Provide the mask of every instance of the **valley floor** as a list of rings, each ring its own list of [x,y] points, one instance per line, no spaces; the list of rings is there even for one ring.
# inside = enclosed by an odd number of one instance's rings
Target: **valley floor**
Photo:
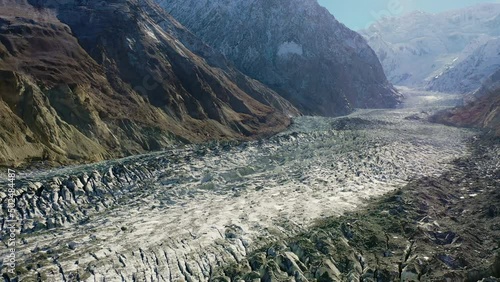
[[[373,202],[367,206],[339,217],[334,217],[322,220],[305,232],[270,244],[252,253],[238,263],[226,267],[218,271],[215,281],[476,281],[493,282],[500,280],[500,140],[484,136],[471,142],[472,155],[456,159],[449,170],[438,176],[424,177],[410,181],[407,185]]]
[[[448,273],[471,275],[469,270],[496,264],[493,253],[498,249],[498,200],[493,200],[498,194],[498,143],[487,150],[474,142],[479,132],[429,123],[426,118],[437,110],[455,103],[458,97],[439,93],[410,92],[405,106],[392,110],[361,110],[342,118],[301,117],[285,132],[266,140],[244,143],[215,143],[200,145],[92,165],[26,173],[17,180],[18,219],[23,217],[17,250],[17,271],[21,281],[204,281],[211,279],[257,281],[361,281],[391,281],[405,274],[409,279],[439,277]],[[8,253],[5,247],[0,250],[2,257]],[[494,270],[479,273],[495,275]],[[4,207],[7,195],[1,194]],[[481,217],[484,211],[491,221]],[[465,251],[465,259],[458,255]]]

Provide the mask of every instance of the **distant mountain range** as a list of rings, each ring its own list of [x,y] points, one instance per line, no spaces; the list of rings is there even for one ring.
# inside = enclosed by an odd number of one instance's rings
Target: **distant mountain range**
[[[500,4],[482,4],[462,9],[436,14],[416,12],[397,18],[388,18],[380,21],[361,33],[377,54],[389,79],[393,84],[434,91],[464,94],[464,106],[442,113],[433,119],[455,125],[481,127],[490,129],[496,134],[500,136]]]
[[[7,0],[0,4],[0,159],[0,165],[18,165],[34,161],[46,161],[53,164],[94,161],[159,149],[177,143],[227,139],[243,140],[270,135],[287,128],[291,117],[304,114],[339,115],[351,112],[354,107],[389,107],[397,104],[399,96],[385,77],[378,59],[362,37],[342,25],[315,1],[194,1],[160,2],[180,23],[156,3],[149,0],[117,0],[104,2],[71,0]]]
[[[500,70],[498,70],[485,81],[481,87],[481,88],[465,99],[465,105],[454,109],[442,112],[433,117],[434,121],[440,122],[448,124],[469,127],[477,127],[484,128],[494,135],[500,137]]]
[[[362,33],[376,52],[381,61],[389,80],[396,85],[424,88],[430,90],[458,93],[468,93],[477,90],[486,79],[500,67],[500,4],[482,4],[477,6],[436,14],[429,14],[421,12],[417,12],[398,18],[391,18],[380,21]]]

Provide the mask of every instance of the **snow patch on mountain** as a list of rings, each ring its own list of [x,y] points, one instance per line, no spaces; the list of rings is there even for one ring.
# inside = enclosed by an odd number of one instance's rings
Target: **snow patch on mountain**
[[[303,49],[301,45],[296,43],[297,42],[290,41],[292,42],[285,42],[281,44],[278,48],[278,50],[277,54],[282,57],[284,56],[296,54],[297,55],[303,55]]]

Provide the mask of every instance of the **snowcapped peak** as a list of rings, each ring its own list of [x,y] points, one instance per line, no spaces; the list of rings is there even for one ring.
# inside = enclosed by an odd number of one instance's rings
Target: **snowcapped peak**
[[[362,31],[370,46],[375,49],[383,65],[389,80],[395,84],[414,87],[426,87],[429,82],[434,88],[438,83],[450,86],[439,90],[456,92],[458,87],[468,91],[459,80],[463,79],[471,73],[473,69],[482,73],[491,67],[490,63],[498,61],[500,56],[487,53],[479,54],[489,49],[485,47],[488,41],[490,46],[500,34],[500,3],[493,4],[483,4],[436,14],[423,13],[417,11],[389,21],[380,21],[369,29]],[[480,82],[479,77],[471,77],[467,83],[472,87],[477,87]],[[484,70],[479,71],[474,64],[485,67]],[[484,61],[477,61],[480,57]],[[445,79],[449,82],[442,83]]]

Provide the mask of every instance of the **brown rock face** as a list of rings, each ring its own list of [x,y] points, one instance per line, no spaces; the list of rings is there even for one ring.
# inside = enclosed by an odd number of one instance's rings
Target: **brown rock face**
[[[2,118],[0,122],[0,165],[17,165],[33,160],[50,160],[60,163],[93,161],[156,149],[175,143],[188,141],[197,142],[209,139],[245,139],[271,134],[285,128],[289,123],[289,116],[300,114],[292,105],[268,88],[238,72],[217,53],[148,1],[114,1],[107,3],[72,1],[55,1],[9,1],[0,8],[0,104]],[[191,43],[192,50],[177,39],[178,34]]]
[[[500,88],[494,92],[482,97],[475,101],[471,102],[465,106],[451,111],[437,118],[439,120],[454,125],[470,127],[479,127],[493,130],[495,135],[500,136]]]
[[[465,96],[464,101],[465,106],[456,108],[452,110],[442,112],[432,117],[433,121],[459,126],[484,128],[490,130],[495,136],[500,136],[500,69],[497,69],[494,73],[485,79],[484,79],[480,88],[474,92]]]
[[[398,95],[386,78],[381,65],[374,52],[360,35],[341,24],[324,8],[319,5],[316,0],[236,0],[232,1],[218,0],[203,1],[197,0],[156,0],[161,6],[208,44],[221,52],[246,74],[262,82],[290,101],[306,114],[333,116],[349,113],[355,108],[367,108],[390,107],[398,104]]]

